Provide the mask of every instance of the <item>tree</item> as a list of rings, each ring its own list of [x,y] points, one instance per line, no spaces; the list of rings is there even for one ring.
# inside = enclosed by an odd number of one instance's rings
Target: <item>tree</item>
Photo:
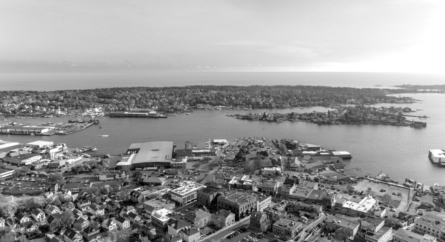
[[[62,184],[64,183],[64,179],[62,174],[60,173],[52,173],[54,174],[50,174],[48,178],[49,181],[55,183]]]
[[[8,204],[4,204],[0,205],[0,212],[3,218],[4,217],[9,218],[13,218],[15,214],[17,211],[17,205],[14,203],[6,203]]]
[[[5,242],[15,242],[15,234],[11,232],[8,232],[5,234],[1,237],[0,236],[0,241]]]
[[[63,212],[61,216],[61,221],[62,225],[66,227],[70,227],[74,221],[75,219],[74,214],[69,210],[67,210]]]
[[[390,202],[391,202],[392,198],[393,197],[389,194],[387,193],[383,195],[381,199],[381,202],[387,204]]]
[[[52,232],[54,232],[58,230],[62,225],[62,223],[59,219],[55,219],[49,226],[49,230]]]

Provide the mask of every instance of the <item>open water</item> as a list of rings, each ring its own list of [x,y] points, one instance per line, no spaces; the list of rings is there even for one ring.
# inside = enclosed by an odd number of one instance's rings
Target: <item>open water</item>
[[[445,169],[432,164],[427,157],[429,149],[445,148],[445,94],[408,94],[421,102],[405,105],[419,111],[413,115],[427,115],[428,128],[422,129],[377,125],[348,125],[324,126],[303,122],[293,122],[273,123],[236,120],[225,115],[233,113],[241,113],[245,111],[197,111],[189,115],[182,114],[163,119],[102,118],[100,125],[91,127],[86,130],[66,136],[35,137],[29,136],[14,136],[0,135],[0,139],[9,141],[28,142],[41,139],[67,143],[69,147],[93,146],[98,148],[100,153],[118,154],[124,152],[131,143],[153,141],[174,141],[179,147],[183,147],[185,141],[193,141],[203,145],[208,139],[221,138],[231,140],[240,137],[288,138],[321,145],[327,149],[345,150],[351,152],[354,158],[347,163],[347,168],[361,174],[369,174],[374,176],[383,171],[396,180],[401,181],[408,177],[427,184],[445,184]],[[361,87],[371,87],[375,85],[422,84],[440,84],[445,82],[436,76],[426,76],[420,80],[413,77],[406,79],[402,76],[355,73],[348,75],[321,73],[319,77],[315,73],[288,75],[276,75],[259,73],[257,84],[287,84],[291,85],[302,84]],[[80,78],[80,84],[74,85],[61,77],[65,81],[45,80],[30,81],[26,78],[20,79],[17,75],[11,83],[2,79],[2,90],[10,89],[31,89],[42,90],[40,85],[43,81],[47,89],[87,88],[84,84],[87,79]],[[209,84],[203,80],[212,80],[211,84],[255,85],[254,76],[243,73],[238,76],[232,73],[220,76],[207,74],[197,76],[197,82],[187,79],[187,83],[171,79],[171,85]],[[122,86],[169,86],[164,82],[146,82],[141,80],[137,82],[121,82]],[[69,118],[55,118],[53,119],[18,119],[14,121],[29,123],[56,122],[65,121]],[[107,82],[101,80],[97,82],[91,81],[88,87],[118,86],[118,82]],[[324,107],[310,109],[293,109],[297,112],[324,111]],[[334,81],[321,81],[331,76]],[[108,138],[98,137],[103,134],[109,134]],[[221,77],[221,83],[214,81]],[[292,110],[278,110],[283,113]],[[183,74],[189,78],[191,74]],[[230,81],[222,81],[227,77]],[[235,80],[229,78],[233,75]]]

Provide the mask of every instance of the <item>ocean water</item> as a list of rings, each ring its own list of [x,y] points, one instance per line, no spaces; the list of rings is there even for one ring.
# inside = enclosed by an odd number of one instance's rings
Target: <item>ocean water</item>
[[[408,74],[388,73],[340,73],[282,72],[278,73],[270,72],[131,72],[127,73],[115,72],[109,72],[107,73],[9,73],[11,74],[0,73],[0,90],[33,90],[46,91],[53,90],[116,87],[153,86],[153,87],[172,86],[203,85],[311,85],[351,87],[363,88],[380,86],[387,87],[404,84],[445,84],[445,76],[437,75]]]
[[[325,126],[303,122],[292,122],[274,123],[236,120],[225,115],[246,111],[197,111],[189,115],[180,114],[164,119],[102,118],[101,124],[71,135],[44,137],[0,135],[0,139],[25,143],[41,139],[67,143],[69,147],[94,146],[98,148],[100,153],[118,154],[125,152],[130,143],[153,141],[173,141],[179,148],[183,147],[185,141],[193,141],[203,146],[210,139],[222,138],[230,140],[240,137],[250,137],[254,136],[279,139],[286,138],[317,144],[329,149],[344,150],[351,152],[354,158],[347,162],[347,169],[363,174],[375,176],[380,172],[385,172],[394,180],[402,181],[406,178],[411,178],[426,184],[445,184],[445,169],[432,164],[427,157],[429,149],[445,148],[445,94],[405,94],[421,101],[417,103],[404,105],[416,110],[416,115],[427,115],[428,128],[422,129],[377,125],[347,125]],[[427,76],[423,78],[404,75],[391,79],[392,75],[356,73],[344,74],[332,73],[280,74],[267,73],[245,74],[223,73],[220,77],[214,73],[197,75],[195,79],[189,73],[184,75],[184,79],[173,80],[161,75],[152,86],[183,85],[202,84],[206,81],[216,85],[290,84],[371,87],[375,85],[390,86],[401,84],[439,84],[445,82],[437,77]],[[91,81],[86,77],[75,83],[69,83],[60,76],[60,82],[54,75],[52,80],[43,80],[41,75],[34,80],[30,77],[14,81],[17,85],[1,80],[2,90],[20,89],[18,83],[23,83],[23,89],[42,90],[76,88],[115,86],[143,86],[152,82],[143,80],[127,82],[118,76],[107,80]],[[9,119],[13,121],[34,123],[67,121],[68,118],[42,119]],[[307,109],[281,110],[280,111],[310,112],[314,110],[321,111],[326,109],[319,107]],[[103,134],[109,134],[108,138],[98,137]],[[388,106],[388,103],[376,106]],[[214,81],[220,79],[221,83]]]

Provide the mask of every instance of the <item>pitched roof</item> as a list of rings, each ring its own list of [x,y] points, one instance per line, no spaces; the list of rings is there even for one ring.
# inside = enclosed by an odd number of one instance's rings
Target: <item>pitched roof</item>
[[[124,223],[127,219],[123,217],[120,216],[116,218],[116,222],[117,221],[121,223]]]

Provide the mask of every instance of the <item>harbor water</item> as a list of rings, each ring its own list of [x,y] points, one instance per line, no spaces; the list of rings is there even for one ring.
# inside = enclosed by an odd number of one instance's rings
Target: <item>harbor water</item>
[[[153,141],[174,141],[178,148],[183,148],[185,141],[197,142],[202,147],[208,139],[221,138],[231,140],[241,137],[287,138],[309,143],[318,144],[327,149],[344,150],[351,152],[354,158],[347,162],[347,169],[363,175],[367,174],[374,176],[381,172],[387,173],[394,180],[402,181],[407,177],[426,184],[440,183],[445,185],[445,169],[432,164],[427,157],[429,149],[445,148],[445,94],[408,94],[414,98],[420,100],[418,103],[402,105],[418,111],[413,115],[426,115],[431,118],[425,120],[428,124],[427,128],[419,129],[404,127],[377,125],[340,125],[326,126],[303,122],[289,122],[275,123],[237,120],[226,116],[227,114],[242,113],[247,111],[195,111],[189,115],[181,114],[162,119],[114,118],[105,117],[100,119],[100,124],[70,135],[62,136],[24,136],[0,135],[0,139],[10,141],[16,141],[24,143],[40,139],[66,143],[70,147],[94,146],[98,148],[98,152],[104,154],[119,154],[125,152],[130,143]],[[8,119],[12,121],[35,124],[46,122],[58,122],[67,121],[69,117],[64,118]],[[260,110],[268,112],[286,112],[293,111],[298,112],[325,111],[325,108],[317,107],[316,108],[284,110]],[[383,106],[392,106],[387,103]]]

